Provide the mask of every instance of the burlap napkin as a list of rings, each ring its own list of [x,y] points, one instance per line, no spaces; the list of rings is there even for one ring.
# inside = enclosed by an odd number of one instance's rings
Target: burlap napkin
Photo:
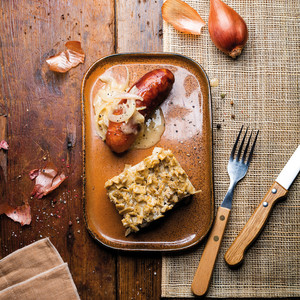
[[[246,176],[238,185],[235,192],[231,214],[214,272],[208,297],[300,297],[300,175],[290,189],[287,199],[275,207],[262,234],[248,252],[243,266],[237,270],[229,269],[223,258],[225,252],[243,227],[264,195],[300,142],[299,77],[300,70],[299,31],[299,22],[300,0],[268,1],[224,0],[244,17],[249,29],[249,39],[241,57],[234,61],[222,53],[215,47],[209,37],[207,26],[199,37],[182,34],[164,22],[164,51],[178,53],[191,57],[200,63],[207,72],[210,79],[217,78],[220,86],[212,88],[213,111],[215,206],[219,206],[228,188],[229,180],[226,167],[233,143],[242,124],[249,125],[251,129],[259,129],[260,133],[253,160]],[[192,297],[190,286],[204,247],[202,242],[199,247],[187,252],[163,257],[162,268],[162,297]],[[209,0],[185,0],[197,10],[204,20],[208,20]]]
[[[53,245],[47,237],[32,244],[14,252],[0,260],[0,299],[22,299],[26,300],[41,299],[53,299],[57,300],[62,299],[80,299],[75,285],[66,263],[64,263],[61,257]]]

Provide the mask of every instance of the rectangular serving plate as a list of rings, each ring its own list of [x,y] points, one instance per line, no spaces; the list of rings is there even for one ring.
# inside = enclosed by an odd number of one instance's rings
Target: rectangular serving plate
[[[208,77],[202,67],[195,61],[182,55],[167,53],[125,53],[104,57],[95,62],[88,70],[83,79],[81,90],[82,94],[84,173],[84,214],[87,227],[92,236],[102,244],[113,249],[132,251],[173,251],[186,249],[198,243],[205,237],[211,226],[214,214],[213,174],[212,157],[212,128],[211,95]],[[93,107],[93,100],[99,81],[99,76],[111,68],[117,68],[121,66],[127,66],[130,76],[130,86],[146,73],[156,68],[168,68],[174,73],[175,81],[172,91],[161,107],[165,120],[165,130],[159,142],[155,145],[167,149],[171,149],[181,165],[188,175],[195,188],[201,192],[180,203],[162,218],[152,223],[146,228],[125,237],[125,229],[121,222],[121,217],[112,203],[108,199],[104,185],[107,180],[123,171],[125,164],[134,165],[152,153],[153,148],[139,150],[132,149],[121,155],[114,154],[98,136]]]

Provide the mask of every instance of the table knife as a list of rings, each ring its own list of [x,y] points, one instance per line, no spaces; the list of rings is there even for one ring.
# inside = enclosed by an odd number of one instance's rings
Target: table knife
[[[245,252],[258,236],[262,230],[276,202],[287,194],[289,188],[300,171],[300,144],[285,166],[279,175],[246,224],[232,244],[225,254],[224,258],[228,265],[232,267],[235,267],[241,264],[245,256]]]

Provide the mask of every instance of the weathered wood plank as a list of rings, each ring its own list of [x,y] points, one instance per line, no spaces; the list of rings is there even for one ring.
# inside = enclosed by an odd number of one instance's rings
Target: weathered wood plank
[[[125,254],[119,255],[117,267],[118,267],[117,275],[118,279],[118,299],[122,300],[135,299],[154,299],[152,300],[160,299],[161,291],[161,256],[158,254],[151,254],[138,254],[133,255],[131,254]]]
[[[31,169],[43,167],[49,160],[70,177],[58,189],[41,200],[30,199],[33,218],[32,224],[22,228],[5,216],[0,217],[1,257],[45,236],[49,236],[63,258],[68,264],[82,299],[105,299],[114,299],[116,294],[115,255],[95,242],[88,233],[84,225],[82,206],[82,154],[80,86],[83,74],[92,62],[101,57],[113,53],[114,49],[114,3],[110,0],[95,1],[91,0],[81,1],[44,1],[30,0],[25,2],[18,0],[12,1],[1,0],[0,5],[0,53],[0,100],[1,112],[8,114],[8,131],[10,146],[8,153],[8,174],[7,194],[11,203],[19,204],[30,195],[33,185],[27,175]],[[79,66],[65,74],[56,74],[48,70],[45,62],[46,58],[64,49],[64,43],[68,40],[80,40],[86,55],[85,64]]]
[[[116,3],[116,50],[118,53],[123,52],[158,52],[162,51],[162,28],[161,7],[163,3],[163,0],[148,1],[146,0],[132,0],[128,1],[124,0],[118,0]]]
[[[158,52],[162,51],[162,30],[161,7],[163,0],[153,1],[137,0],[118,0],[116,4],[116,49],[118,53],[125,52]],[[118,282],[117,290],[118,292],[118,299],[122,300],[135,299],[160,299],[161,291],[160,282],[161,284],[161,256],[158,254],[134,254],[122,254],[118,256],[117,272]]]
[[[7,180],[7,151],[0,150],[0,204],[4,202],[6,200],[7,192],[6,188]],[[7,141],[7,120],[6,116],[0,115],[0,141],[4,140]]]

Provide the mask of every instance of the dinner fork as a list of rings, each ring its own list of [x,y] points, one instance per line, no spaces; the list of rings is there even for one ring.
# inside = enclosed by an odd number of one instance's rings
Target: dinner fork
[[[230,184],[226,195],[220,207],[218,208],[213,227],[209,236],[193,280],[191,288],[194,295],[203,296],[207,291],[213,270],[221,243],[232,205],[232,202],[234,189],[237,184],[246,174],[250,163],[252,159],[253,154],[259,131],[257,132],[247,159],[246,158],[253,131],[251,132],[244,150],[242,158],[240,159],[248,130],[247,128],[238,150],[236,158],[234,158],[235,152],[244,126],[242,126],[235,141],[229,160],[227,168],[230,179]]]

